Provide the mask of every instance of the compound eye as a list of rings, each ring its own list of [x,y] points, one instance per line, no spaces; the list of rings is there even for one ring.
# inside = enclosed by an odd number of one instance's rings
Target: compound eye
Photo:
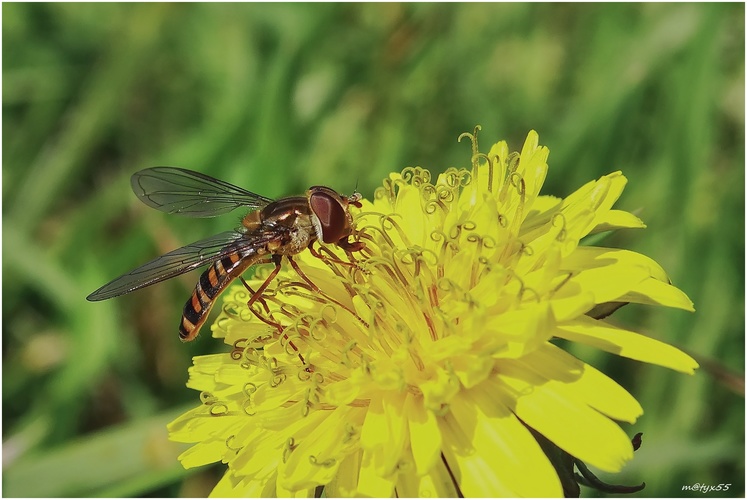
[[[348,235],[347,226],[347,219],[346,212],[339,199],[326,192],[320,191],[315,191],[309,197],[309,201],[310,207],[320,222],[322,233],[322,239],[324,243],[334,243]]]

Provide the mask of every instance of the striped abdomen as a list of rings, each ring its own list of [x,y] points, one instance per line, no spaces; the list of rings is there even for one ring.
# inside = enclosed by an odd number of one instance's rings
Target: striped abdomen
[[[185,342],[194,340],[197,336],[201,327],[207,318],[217,296],[238,276],[257,261],[263,255],[268,251],[263,249],[259,251],[237,251],[214,262],[207,270],[203,272],[190,298],[185,304],[179,331],[180,339]]]

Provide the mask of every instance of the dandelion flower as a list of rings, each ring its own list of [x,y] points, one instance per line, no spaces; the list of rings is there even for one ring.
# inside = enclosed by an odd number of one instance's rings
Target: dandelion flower
[[[476,132],[468,137],[473,147],[470,169],[449,169],[433,182],[429,171],[414,167],[391,175],[355,215],[355,238],[366,245],[360,252],[346,253],[335,247],[322,247],[318,256],[305,252],[295,258],[308,281],[288,266],[251,310],[246,306],[250,295],[241,284],[226,290],[222,310],[211,331],[233,348],[229,353],[195,357],[188,386],[201,392],[201,405],[170,423],[171,439],[196,444],[179,458],[186,468],[222,460],[228,470],[212,492],[216,496],[319,496],[322,486],[327,497],[362,495],[377,497],[563,496],[560,477],[535,437],[535,433],[570,455],[603,471],[618,472],[634,453],[630,440],[615,421],[634,422],[643,412],[637,401],[612,379],[558,347],[555,338],[585,344],[618,355],[688,373],[698,367],[694,360],[674,347],[608,323],[593,312],[622,303],[660,305],[693,311],[691,300],[671,284],[661,267],[649,258],[631,251],[580,245],[580,239],[595,232],[645,226],[635,215],[612,208],[627,182],[619,171],[590,182],[565,199],[539,195],[547,170],[548,149],[538,145],[538,134],[530,132],[520,153],[510,153],[506,141],[495,144],[487,154],[478,152]]]

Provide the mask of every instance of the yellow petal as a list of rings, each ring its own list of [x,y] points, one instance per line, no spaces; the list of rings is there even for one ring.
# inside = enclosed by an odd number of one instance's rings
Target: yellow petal
[[[685,373],[692,374],[698,366],[697,362],[685,353],[672,346],[651,338],[613,326],[602,320],[597,320],[587,317],[580,317],[572,322],[559,325],[554,335],[568,340],[582,343],[625,357],[670,368]]]
[[[463,387],[468,388],[473,387],[483,381],[490,375],[495,363],[492,358],[482,353],[478,354],[465,354],[453,357],[451,360],[452,368],[457,376]]]
[[[440,367],[434,369],[435,375],[431,379],[421,383],[419,387],[423,394],[426,409],[433,411],[438,411],[442,406],[447,404],[456,393],[460,390],[460,386],[458,378],[446,370]]]
[[[487,187],[492,193],[496,193],[501,189],[506,177],[506,163],[509,153],[509,149],[506,141],[500,141],[492,146],[487,156],[493,161],[492,185],[489,185],[490,173],[487,165],[481,166],[478,172],[479,176],[478,185]]]
[[[358,475],[360,468],[360,460],[363,452],[357,451],[346,456],[339,465],[338,474],[325,486],[325,498],[332,498],[351,497],[355,496],[358,483]]]
[[[486,321],[485,329],[496,334],[500,339],[506,343],[506,347],[492,355],[497,358],[514,358],[522,356],[526,353],[533,350],[550,338],[554,317],[549,302],[530,303],[520,309],[508,312],[504,314],[492,316]]]
[[[374,463],[374,451],[364,450],[361,462],[357,488],[357,494],[377,498],[386,498],[391,496],[395,485],[395,480],[391,477],[383,477],[379,475]]]
[[[644,228],[647,226],[640,219],[631,213],[620,210],[610,210],[600,215],[595,221],[596,225],[590,232],[590,234],[617,229],[636,228]]]
[[[498,377],[499,383],[491,381],[504,404],[511,405],[515,414],[528,425],[539,432],[565,451],[587,463],[609,472],[618,472],[626,462],[632,458],[633,450],[628,436],[611,420],[589,406],[572,391],[565,387],[565,380],[573,381],[581,375],[558,370],[553,379],[549,379],[537,373],[532,363],[521,360],[506,360]]]
[[[386,444],[387,430],[387,421],[381,397],[373,397],[370,402],[361,431],[360,443],[364,450],[369,450],[374,451]]]
[[[643,281],[649,278],[648,272],[644,268],[622,265],[611,264],[610,266],[585,269],[574,275],[569,282],[576,284],[583,290],[589,292],[593,295],[595,304],[617,301],[624,295],[635,288]]]
[[[549,150],[547,147],[538,145],[539,138],[537,132],[533,130],[529,132],[522,149],[519,165],[517,171],[522,177],[526,199],[524,208],[525,214],[532,208],[534,201],[538,194],[545,180],[548,168],[547,161]]]
[[[592,192],[591,197],[597,212],[601,215],[610,210],[614,203],[618,200],[624,189],[627,183],[627,179],[620,171],[616,171],[601,177],[599,183],[604,185],[608,180],[609,184],[604,189]]]
[[[552,296],[550,303],[555,321],[560,322],[569,321],[582,315],[591,309],[596,303],[595,297],[592,291],[584,289],[581,284],[572,281],[568,281]]]
[[[229,469],[224,475],[211,492],[209,498],[246,498],[275,497],[275,489],[274,485],[275,481],[274,475],[257,480],[244,481],[236,477]]]
[[[363,388],[363,377],[360,376],[360,370],[356,370],[351,376],[337,382],[332,383],[325,388],[325,401],[331,404],[338,405],[346,405],[350,403],[356,398]]]
[[[566,374],[559,379],[562,383],[565,390],[572,394],[574,398],[585,403],[615,420],[633,423],[643,414],[643,410],[637,400],[621,386],[611,379],[591,366],[581,361],[553,344],[547,343],[544,346],[522,360],[527,365],[531,365],[539,373],[547,379],[557,378],[560,374]]]
[[[387,420],[386,452],[382,454],[382,459],[379,465],[381,472],[386,473],[396,470],[397,466],[400,461],[401,452],[405,445],[405,440],[408,436],[407,421],[405,417],[404,408],[407,393],[388,393],[383,401],[383,407]]]
[[[231,435],[235,427],[243,425],[245,421],[243,416],[229,415],[217,417],[210,414],[210,409],[207,405],[202,405],[182,415],[168,425],[171,440],[179,442],[195,442],[212,437],[216,435],[223,435],[224,439]]]
[[[440,458],[441,437],[436,418],[432,412],[425,409],[423,403],[422,398],[417,398],[412,395],[408,395],[406,406],[406,411],[409,429],[410,444],[418,475],[423,475],[427,473]]]
[[[318,485],[329,483],[338,472],[338,468],[343,458],[352,447],[353,443],[353,436],[349,431],[350,425],[361,424],[365,409],[342,406],[330,412],[322,410],[317,412],[327,414],[320,423],[313,428],[303,439],[299,439],[297,446],[286,461],[283,473],[279,478],[278,484],[284,488],[293,491],[303,488],[312,488]]]
[[[620,297],[620,301],[654,305],[658,305],[677,308],[692,312],[695,310],[692,302],[686,294],[674,286],[653,278],[648,278],[637,285],[627,294]]]
[[[221,461],[226,450],[226,445],[225,440],[215,439],[206,439],[182,453],[177,457],[184,468],[187,469]]]
[[[415,187],[410,185],[400,186],[394,211],[398,214],[406,214],[408,217],[393,217],[393,221],[400,226],[404,234],[396,233],[399,247],[407,247],[414,244],[423,246],[424,240],[424,232],[426,227],[424,213],[421,207],[421,192]]]
[[[655,261],[641,254],[631,251],[590,247],[578,247],[572,254],[563,260],[563,267],[577,273],[569,282],[578,284],[583,290],[593,291],[595,303],[600,303],[613,301],[645,303],[679,308],[692,311],[692,303],[684,293],[668,283],[668,278],[665,272]]]
[[[460,496],[453,481],[449,470],[444,462],[439,455],[439,459],[435,462],[433,467],[424,475],[416,475],[409,469],[401,472],[398,476],[396,487],[396,496],[402,498],[456,498]]]
[[[290,490],[284,488],[278,484],[276,486],[276,494],[273,496],[280,498],[315,498],[315,488],[298,489]]]
[[[564,268],[574,271],[583,271],[589,269],[593,269],[614,266],[620,266],[632,268],[639,268],[645,270],[647,276],[653,277],[661,281],[667,282],[668,278],[661,266],[652,259],[642,254],[627,250],[598,247],[579,246],[575,252],[564,259],[563,264]]]
[[[442,429],[447,450],[451,452],[448,460],[454,474],[465,497],[506,496],[513,497],[518,496],[541,497],[562,496],[562,490],[557,474],[535,439],[508,408],[498,402],[488,384],[483,384],[471,390],[460,393],[453,401],[450,413],[442,418]],[[462,453],[450,446],[459,433],[470,441],[472,452]]]

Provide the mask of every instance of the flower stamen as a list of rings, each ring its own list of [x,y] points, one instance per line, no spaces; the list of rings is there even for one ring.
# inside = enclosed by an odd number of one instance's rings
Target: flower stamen
[[[338,462],[333,458],[332,458],[319,462],[315,455],[310,455],[309,458],[309,462],[313,465],[317,465],[317,466],[329,468],[334,466]]]
[[[290,458],[290,454],[297,448],[297,446],[293,437],[289,437],[286,441],[283,451],[282,460],[283,463],[287,463],[288,459]]]

